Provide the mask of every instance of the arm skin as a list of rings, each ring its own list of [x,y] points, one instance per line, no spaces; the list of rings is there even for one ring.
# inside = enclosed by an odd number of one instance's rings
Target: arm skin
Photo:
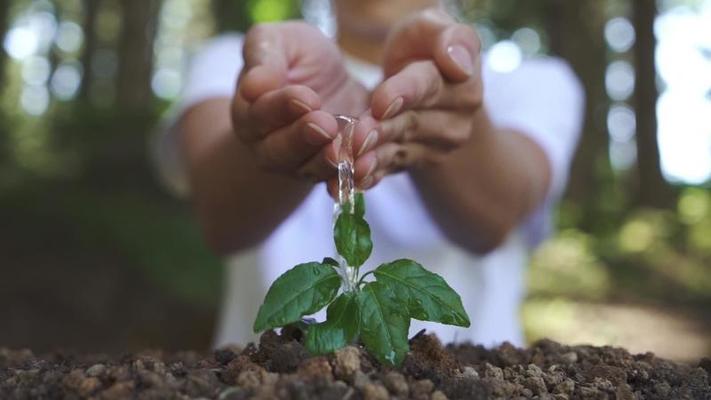
[[[514,131],[497,129],[492,125],[483,107],[478,113],[470,140],[461,147],[448,155],[445,160],[435,165],[411,168],[410,174],[429,212],[450,241],[476,254],[484,254],[497,248],[514,228],[544,200],[550,183],[551,175],[549,163],[543,150],[526,136]]]
[[[301,22],[291,21],[282,23],[256,25],[245,35],[243,49],[244,66],[241,71],[236,92],[232,98],[216,98],[194,105],[185,112],[178,125],[182,150],[185,156],[195,209],[202,226],[207,243],[219,254],[228,254],[257,245],[266,239],[271,232],[300,205],[314,187],[314,182],[332,179],[336,174],[338,124],[332,113],[338,111],[349,113],[366,102],[367,91],[347,74],[337,46],[316,28]],[[353,145],[362,155],[354,161],[355,177],[362,179],[372,168],[376,158],[371,146],[365,142],[368,124],[353,131]]]
[[[515,132],[495,129],[483,111],[475,129],[479,132],[468,143],[448,155],[445,160],[435,165],[412,167],[409,172],[428,210],[450,241],[480,255],[495,249],[515,226],[543,200],[550,180],[550,170],[544,152],[527,137]],[[314,184],[279,174],[266,172],[256,166],[248,149],[240,143],[233,131],[229,115],[230,99],[223,98],[205,101],[194,106],[185,113],[180,123],[183,135],[183,150],[186,155],[195,208],[209,245],[220,254],[252,247],[262,242],[286,218],[297,208],[313,188]]]
[[[231,102],[230,98],[217,98],[202,102],[190,108],[183,116],[179,124],[182,137],[182,149],[187,162],[194,206],[209,246],[216,252],[224,255],[254,246],[263,241],[301,203],[314,187],[313,183],[280,174],[267,172],[257,166],[249,149],[239,141],[233,129],[229,111]]]
[[[439,9],[426,9],[405,19],[393,29],[385,46],[383,66],[386,78],[373,92],[371,104],[372,114],[381,121],[380,128],[384,137],[389,139],[390,151],[383,150],[379,153],[377,178],[393,170],[406,168],[433,218],[450,241],[476,254],[484,254],[498,247],[515,227],[542,202],[550,186],[551,172],[547,157],[541,148],[524,134],[495,127],[492,123],[484,103],[480,50],[481,44],[475,31],[468,25],[458,23]]]
[[[373,92],[371,105],[373,118],[364,115],[354,135],[355,148],[361,148],[355,164],[356,179],[361,189],[369,189],[388,173],[404,169],[408,171],[433,218],[452,242],[474,253],[486,253],[501,244],[511,230],[544,199],[550,180],[550,168],[543,150],[522,134],[496,129],[492,124],[482,103],[480,74],[475,70],[464,68],[444,50],[453,38],[467,48],[469,54],[478,54],[478,46],[471,28],[425,13],[411,21],[395,39],[420,43],[421,27],[437,30],[440,35],[431,35],[434,60],[409,62],[409,52],[422,50],[422,46],[390,46],[397,50],[385,66],[387,80]],[[179,122],[195,207],[209,245],[218,253],[227,254],[259,244],[299,206],[314,187],[313,181],[288,173],[309,156],[318,181],[331,179],[335,172],[332,160],[336,147],[329,145],[336,132],[331,115],[317,110],[323,105],[331,109],[348,109],[347,104],[358,104],[352,93],[367,94],[353,88],[328,41],[303,24],[286,23],[263,27],[247,35],[245,46],[246,74],[242,77],[240,93],[234,99],[222,98],[205,101],[190,108]],[[283,64],[296,71],[307,71],[305,86],[274,86],[276,69],[270,67],[279,57],[260,54],[263,49],[281,51]],[[330,95],[311,92],[311,87],[316,87],[339,77],[343,90]],[[321,57],[300,57],[289,63],[290,48],[309,54],[321,52]],[[300,157],[276,172],[269,165],[296,155]],[[377,144],[366,145],[365,138],[377,125],[379,133]],[[404,110],[389,112],[398,96],[405,99]],[[330,138],[323,138],[307,128],[317,124]],[[287,48],[261,45],[274,37]],[[307,107],[290,108],[288,99],[295,99]],[[283,117],[280,127],[271,126],[274,114]],[[307,42],[299,37],[313,37]]]

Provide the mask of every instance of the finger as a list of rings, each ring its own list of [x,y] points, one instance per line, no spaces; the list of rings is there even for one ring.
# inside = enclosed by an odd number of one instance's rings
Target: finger
[[[353,176],[355,185],[357,189],[364,190],[373,187],[375,183],[380,180],[374,175],[378,169],[378,160],[375,150],[366,153],[356,161],[354,168],[354,172]],[[338,199],[338,176],[332,177],[327,181],[327,189],[329,193],[334,199]]]
[[[241,77],[238,83],[238,94],[250,103],[256,101],[259,97],[268,92],[281,88],[286,83],[286,73],[278,71],[274,67],[267,65],[258,65],[244,72]]]
[[[375,151],[378,162],[378,169],[372,173],[376,180],[390,174],[396,173],[411,167],[440,161],[445,157],[447,153],[432,149],[428,146],[417,143],[397,144],[393,143],[389,143],[378,147]]]
[[[337,123],[332,115],[323,111],[314,111],[305,115],[292,124],[272,132],[262,140],[254,144],[254,148],[258,155],[258,159],[264,168],[295,172],[300,165],[320,151],[324,146],[333,141],[337,133]]]
[[[289,65],[289,41],[285,39],[284,30],[285,25],[277,23],[260,23],[252,26],[244,36],[243,52],[244,68],[249,70],[257,66],[269,66],[272,70],[285,76]]]
[[[434,109],[432,110],[408,110],[393,118],[382,121],[378,129],[383,143],[397,143],[406,144],[412,142],[431,147],[437,150],[446,152],[454,150],[468,141],[472,130],[471,116],[463,112],[456,112]]]
[[[404,20],[393,29],[386,44],[384,64],[384,71],[386,76],[392,76],[414,60],[429,59],[435,60],[437,66],[446,78],[455,82],[461,82],[467,80],[476,70],[477,61],[480,51],[480,41],[475,31],[467,25],[458,23],[450,16],[441,10],[434,8],[415,14]]]
[[[314,182],[326,181],[337,176],[338,172],[337,167],[337,159],[338,149],[340,145],[340,140],[337,138],[329,144],[328,144],[315,155],[302,164],[302,166],[298,168],[297,173],[298,176]]]
[[[356,160],[354,167],[354,173],[353,177],[357,188],[363,188],[368,185],[369,181],[373,177],[373,173],[378,169],[378,159],[375,150],[373,150],[364,154]]]
[[[391,118],[405,110],[430,107],[437,103],[445,90],[445,84],[439,71],[433,61],[418,61],[405,66],[403,70],[387,79],[374,90],[371,100],[371,108],[373,116],[381,120]]]
[[[356,159],[376,147],[380,142],[380,135],[378,131],[378,121],[373,118],[370,114],[370,112],[367,112],[358,117],[358,121],[353,131],[352,144],[352,151]]]
[[[249,117],[249,110],[250,104],[238,93],[233,97],[231,105],[231,112],[232,122],[234,130],[242,140],[244,140],[243,135],[247,132],[254,130],[253,122]]]
[[[305,86],[299,85],[290,85],[279,89],[266,93],[258,98],[248,109],[248,117],[252,120],[254,129],[250,133],[250,135],[245,139],[255,141],[260,139],[270,132],[278,128],[288,125],[304,115],[320,108],[320,98],[313,90]]]

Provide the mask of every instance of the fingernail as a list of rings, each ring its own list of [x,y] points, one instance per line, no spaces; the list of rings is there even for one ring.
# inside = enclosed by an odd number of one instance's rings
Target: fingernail
[[[329,165],[336,169],[338,168],[338,163],[329,157],[327,155],[325,158]]]
[[[312,109],[305,103],[299,100],[295,99],[290,99],[290,103],[296,110],[301,112],[302,113],[307,113],[312,111]]]
[[[331,141],[333,138],[324,130],[319,126],[314,123],[307,123],[307,127],[315,132],[326,140]]]
[[[367,176],[369,177],[364,178],[361,183],[361,188],[364,189],[368,189],[371,185],[373,182],[373,177],[371,176]]]
[[[371,177],[371,176],[375,171],[377,168],[377,158],[376,161],[374,161],[366,174],[366,177]]]
[[[447,48],[447,52],[452,59],[467,75],[472,75],[474,68],[472,57],[468,51],[462,46],[458,45],[452,45]]]
[[[371,149],[371,148],[377,141],[378,137],[378,133],[376,129],[372,129],[368,134],[365,140],[361,146],[357,155],[358,156],[362,155],[362,154]]]
[[[404,101],[402,97],[397,97],[388,107],[385,112],[383,116],[383,119],[387,119],[392,117],[396,115],[401,109],[403,105]]]

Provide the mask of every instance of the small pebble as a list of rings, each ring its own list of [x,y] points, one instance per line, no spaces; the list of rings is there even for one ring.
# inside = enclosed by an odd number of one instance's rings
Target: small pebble
[[[485,363],[484,377],[489,378],[501,380],[505,379],[504,378],[504,374],[502,369],[498,367],[493,366],[489,363]]]
[[[473,379],[479,379],[479,375],[477,371],[472,367],[470,366],[465,366],[463,370],[462,375],[463,377]]]
[[[339,379],[348,380],[358,371],[360,371],[361,366],[360,359],[360,351],[355,346],[347,346],[335,352],[334,371],[335,376]]]
[[[431,400],[448,400],[448,398],[442,391],[438,390],[437,390],[433,392],[431,396]]]
[[[409,387],[406,379],[401,373],[394,371],[389,371],[383,378],[383,382],[390,392],[397,396],[406,398],[409,394]]]
[[[571,364],[576,363],[578,359],[578,356],[576,352],[569,352],[561,355],[562,360],[566,363]]]
[[[94,364],[93,366],[89,367],[86,371],[86,375],[92,377],[98,377],[102,375],[106,370],[106,369],[105,365],[101,364]]]
[[[356,371],[353,377],[353,386],[358,389],[363,389],[366,385],[371,383],[371,381],[367,375],[361,371]]]
[[[390,399],[390,395],[385,387],[379,384],[375,383],[368,383],[361,389],[363,394],[364,400],[386,400]]]
[[[568,378],[565,378],[562,382],[557,385],[556,386],[553,392],[556,394],[564,394],[568,396],[572,395],[575,389],[575,383],[572,379]]]
[[[413,383],[410,388],[411,393],[413,398],[417,400],[421,399],[425,400],[430,398],[430,395],[434,389],[434,383],[428,379],[423,380],[419,380]]]

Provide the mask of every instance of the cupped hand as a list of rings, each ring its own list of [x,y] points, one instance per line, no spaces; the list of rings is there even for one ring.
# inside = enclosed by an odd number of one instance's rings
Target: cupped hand
[[[301,21],[256,25],[246,35],[244,41],[244,66],[238,82],[238,90],[233,99],[231,112],[235,131],[239,138],[251,151],[256,163],[263,169],[316,182],[335,177],[339,143],[336,139],[339,128],[333,114],[357,115],[367,108],[368,94],[364,87],[352,79],[346,70],[338,47],[317,29]],[[353,141],[356,152],[362,154],[367,150],[364,146],[368,134],[367,125],[361,125],[355,132]],[[356,160],[356,173],[359,178],[373,169],[374,157]]]
[[[368,182],[370,186],[374,185],[387,174],[407,168],[431,165],[446,160],[448,154],[460,148],[471,140],[475,127],[475,121],[482,108],[482,89],[480,50],[480,42],[476,33],[471,27],[456,22],[444,12],[432,8],[408,17],[392,31],[387,42],[383,62],[385,79],[373,92],[370,105],[371,116],[378,121],[379,142],[374,152],[377,166]]]

